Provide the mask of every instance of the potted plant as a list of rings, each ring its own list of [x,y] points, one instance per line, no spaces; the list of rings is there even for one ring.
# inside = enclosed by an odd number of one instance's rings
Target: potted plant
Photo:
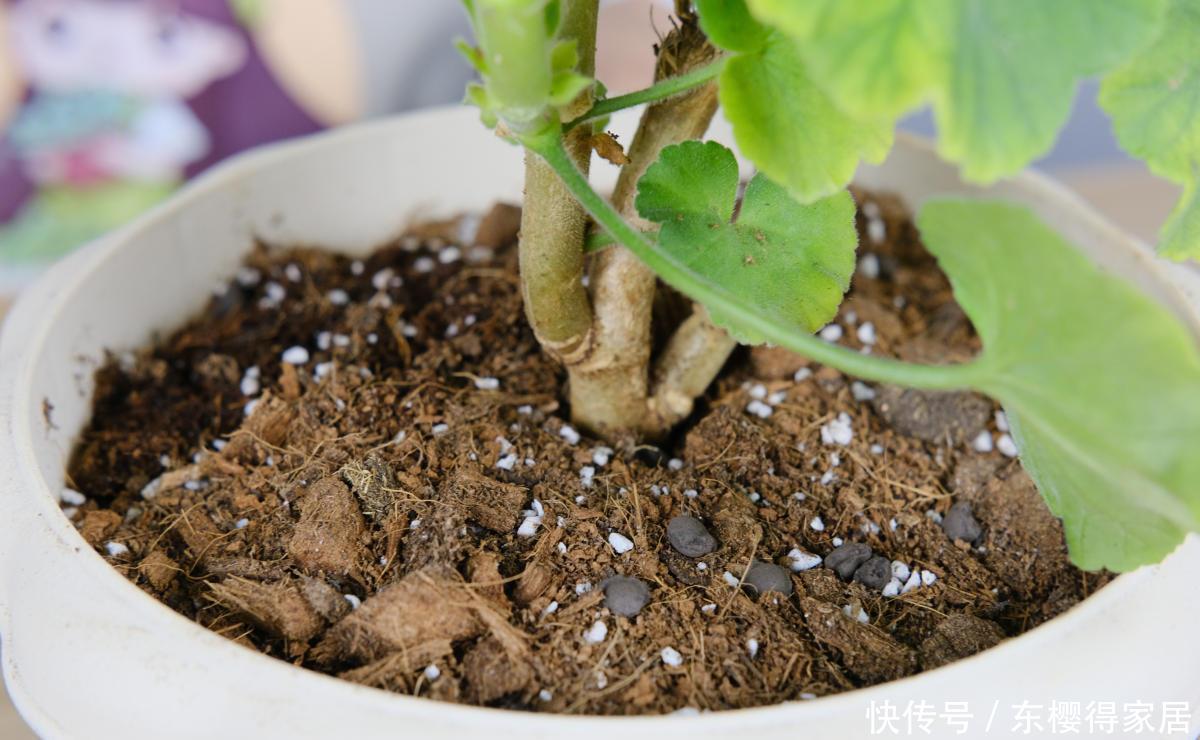
[[[871,8],[763,1],[684,3],[659,52],[659,81],[645,91],[608,99],[590,75],[596,2],[471,0],[478,47],[464,48],[483,79],[469,94],[505,145],[458,113],[433,112],[264,152],[223,167],[150,216],[61,264],[18,305],[3,342],[6,510],[2,620],[5,672],[19,707],[46,734],[111,734],[132,721],[119,698],[133,686],[141,700],[138,726],[183,734],[392,734],[399,725],[449,733],[768,732],[845,738],[891,720],[948,735],[998,715],[1012,732],[1050,723],[1049,704],[1079,702],[1093,728],[1149,716],[1156,732],[1188,732],[1199,647],[1178,602],[1195,595],[1197,497],[1200,369],[1191,274],[1151,260],[1051,185],[1027,174],[991,189],[1006,202],[982,200],[921,146],[902,141],[886,165],[861,171],[858,209],[845,187],[860,159],[883,160],[897,115],[931,99],[943,126],[940,153],[978,183],[1013,174],[1051,144],[1078,76],[1107,72],[1102,94],[1125,144],[1167,177],[1194,178],[1195,156],[1186,104],[1189,41],[1197,35],[1193,2],[1029,5],[895,2]],[[525,151],[519,248],[510,250],[513,210],[402,229],[401,207],[435,197],[441,215],[475,211],[522,188],[510,165]],[[1180,257],[1197,246],[1191,182],[1162,249]],[[220,280],[207,309],[152,350],[101,360],[187,318]],[[627,149],[597,120],[647,102]],[[614,721],[568,716],[763,706],[734,712]],[[620,167],[607,200],[585,174],[593,149]],[[237,269],[253,236],[273,244],[315,243],[353,254],[256,251]],[[365,687],[540,713],[497,712],[377,692]],[[181,728],[177,711],[188,702],[222,709]],[[758,170],[743,192],[730,139]],[[332,680],[234,646],[235,642],[347,680]],[[732,127],[700,143],[720,102]],[[920,208],[913,221],[887,191]]]

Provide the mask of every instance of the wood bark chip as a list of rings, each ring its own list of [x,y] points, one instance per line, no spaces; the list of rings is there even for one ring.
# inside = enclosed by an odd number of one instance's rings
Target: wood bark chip
[[[898,679],[915,671],[917,667],[916,655],[913,651],[877,628],[862,624],[855,619],[846,616],[838,606],[809,597],[801,599],[801,606],[809,629],[819,641],[839,651],[847,668],[860,678],[872,682]]]
[[[449,572],[432,568],[411,573],[400,580],[381,589],[328,631],[313,653],[317,661],[326,663],[343,660],[373,661],[394,652],[403,652],[432,641],[455,641],[477,636],[483,629],[483,625],[465,595],[465,590],[456,584],[453,576]]]
[[[365,524],[357,503],[346,485],[337,477],[331,476],[322,479],[311,486],[301,497],[299,503],[301,515],[288,546],[288,552],[297,565],[312,574],[326,573],[332,575],[358,577],[360,565],[367,557],[362,541],[365,533]]]
[[[139,574],[143,576],[152,588],[160,592],[166,590],[171,584],[179,571],[179,566],[167,555],[161,550],[156,549],[152,551],[142,559],[138,567]]]
[[[494,480],[477,471],[464,466],[458,469],[442,486],[441,495],[442,500],[453,505],[462,505],[470,519],[493,531],[500,532],[510,532],[516,530],[523,506],[529,498],[528,492],[523,487]]]
[[[270,583],[263,583],[237,578],[232,578],[211,585],[211,593],[214,600],[244,615],[267,632],[290,641],[305,642],[317,635],[325,627],[325,621],[305,597],[298,583],[293,580]]]

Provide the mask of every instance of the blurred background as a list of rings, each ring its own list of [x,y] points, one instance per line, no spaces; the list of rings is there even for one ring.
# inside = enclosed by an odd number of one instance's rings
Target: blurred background
[[[124,223],[221,159],[255,146],[377,116],[459,101],[471,73],[449,43],[453,37],[469,35],[459,2],[452,0],[0,0],[0,317],[16,292],[53,259]],[[1095,104],[1095,84],[1082,87],[1072,118],[1054,151],[1037,165],[1061,178],[1131,233],[1151,241],[1178,194],[1175,186],[1157,179],[1116,147],[1107,121]],[[615,95],[650,83],[654,42],[670,28],[668,0],[605,0],[600,29],[598,75]],[[31,736],[0,692],[0,738],[7,740]],[[932,117],[921,113],[902,124],[907,130],[932,135]]]

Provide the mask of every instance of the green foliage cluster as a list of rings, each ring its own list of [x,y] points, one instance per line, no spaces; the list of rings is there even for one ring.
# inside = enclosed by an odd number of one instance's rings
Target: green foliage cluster
[[[1163,231],[1162,253],[1181,259],[1200,252],[1200,0],[876,0],[695,0],[702,30],[725,53],[703,72],[604,102],[568,126],[717,77],[722,107],[733,126],[739,151],[757,167],[735,218],[739,166],[733,152],[717,143],[687,142],[666,148],[640,181],[636,209],[659,229],[646,235],[624,221],[576,168],[563,149],[559,108],[594,83],[571,72],[575,53],[553,37],[558,0],[471,0],[468,4],[480,46],[466,50],[484,80],[470,95],[491,123],[549,163],[599,226],[672,285],[707,307],[714,321],[741,342],[772,342],[866,379],[934,389],[972,388],[1000,400],[1009,415],[1025,466],[1064,525],[1073,559],[1083,567],[1125,570],[1161,559],[1200,523],[1200,357],[1195,339],[1169,312],[1125,282],[1105,273],[1023,207],[987,201],[934,200],[917,216],[922,238],[952,281],[956,297],[983,339],[984,352],[967,364],[931,368],[866,356],[821,341],[811,335],[835,315],[856,263],[853,204],[845,188],[860,160],[879,161],[889,152],[897,118],[919,106],[932,105],[939,127],[939,152],[972,181],[988,182],[1017,172],[1050,148],[1067,117],[1080,78],[1104,74],[1100,98],[1123,146],[1158,173],[1184,185],[1185,195]]]

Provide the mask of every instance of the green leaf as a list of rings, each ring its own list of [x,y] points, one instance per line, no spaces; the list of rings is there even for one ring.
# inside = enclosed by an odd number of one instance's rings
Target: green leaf
[[[846,191],[804,206],[793,200],[784,189],[760,173],[747,186],[737,221],[732,221],[739,183],[738,164],[732,152],[718,143],[693,141],[667,147],[640,180],[635,204],[641,217],[661,225],[657,242],[687,268],[751,303],[758,310],[799,331],[814,332],[834,318],[854,269],[857,237],[854,226],[854,204]],[[715,309],[711,318],[741,342],[762,343],[761,334]]]
[[[751,9],[761,18],[779,26],[799,42],[799,51],[817,79],[840,107],[860,118],[895,117],[923,102],[932,102],[940,133],[939,150],[945,158],[961,164],[965,178],[985,183],[1014,173],[1049,150],[1068,116],[1079,78],[1105,71],[1150,41],[1161,23],[1163,0],[884,0],[873,3],[848,3],[837,0],[750,0]]]
[[[961,162],[965,178],[984,183],[1019,171],[1033,159],[1048,152],[1068,117],[1079,78],[1104,71],[1149,40],[1159,24],[1162,3],[1149,0],[1004,0],[960,0],[947,81],[934,102],[940,133],[939,151],[950,160]]]
[[[796,43],[775,32],[760,51],[733,56],[728,60],[721,74],[719,85],[720,102],[732,126],[739,149],[764,173],[787,188],[792,195],[803,202],[809,202],[836,192],[848,183],[861,159],[875,162],[882,161],[892,145],[892,127],[889,121],[862,121],[844,114],[822,90],[811,81],[800,58]]]
[[[745,0],[693,0],[699,16],[701,28],[712,43],[726,50],[738,52],[757,51],[764,46],[771,30],[755,20],[746,5]]]
[[[975,386],[1001,401],[1007,413],[1025,465],[1055,514],[1062,518],[1072,559],[1082,568],[1124,570],[1159,560],[1176,547],[1188,531],[1200,531],[1200,357],[1194,338],[1167,310],[1118,278],[1103,272],[1024,207],[995,202],[944,200],[927,203],[917,218],[923,241],[951,279],[956,298],[979,332],[985,349],[976,364]]]
[[[1163,256],[1177,260],[1200,259],[1200,181],[1194,179],[1186,185],[1182,196],[1170,215],[1161,232],[1159,251]]]
[[[949,54],[947,25],[953,17],[953,0],[882,0],[854,3],[841,0],[750,0],[754,13],[802,43],[803,55],[813,74],[833,96],[840,107],[856,116],[895,118],[920,104],[932,89],[941,75]]]
[[[1160,250],[1173,258],[1200,257],[1200,207],[1196,195],[1200,177],[1200,21],[1200,0],[1172,0],[1160,38],[1127,63],[1112,72],[1103,82],[1099,99],[1102,106],[1113,118],[1114,131],[1123,148],[1145,161],[1153,172],[1185,186],[1185,193],[1162,232]]]

